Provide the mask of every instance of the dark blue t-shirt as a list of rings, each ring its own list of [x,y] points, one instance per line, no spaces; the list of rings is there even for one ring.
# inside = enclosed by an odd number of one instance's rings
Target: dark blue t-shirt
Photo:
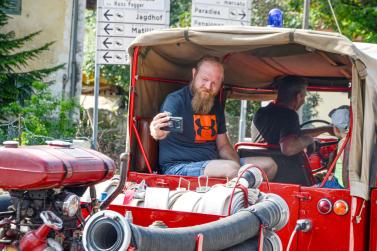
[[[183,133],[170,132],[168,136],[159,142],[159,161],[160,167],[164,170],[168,167],[181,162],[193,162],[217,159],[219,158],[216,143],[216,138],[218,134],[226,133],[226,129],[224,111],[218,99],[216,99],[214,105],[209,114],[204,115],[194,114],[191,104],[192,96],[189,86],[183,88],[168,95],[165,100],[161,108],[161,112],[168,111],[175,117],[183,117]]]
[[[300,136],[300,127],[298,114],[293,110],[283,106],[271,103],[265,107],[261,107],[256,113],[254,117],[251,129],[252,142],[266,142],[269,144],[273,144],[277,145],[286,137],[293,135]]]

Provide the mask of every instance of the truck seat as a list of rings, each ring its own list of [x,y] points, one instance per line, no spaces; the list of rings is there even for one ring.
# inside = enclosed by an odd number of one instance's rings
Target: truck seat
[[[138,118],[136,122],[136,126],[140,137],[141,142],[153,172],[158,172],[158,142],[151,137],[149,127],[152,120],[151,118]],[[149,172],[147,165],[142,153],[138,144],[135,139],[133,148],[134,156],[133,160],[132,171],[147,173]]]
[[[298,184],[304,186],[312,186],[314,183],[314,178],[305,160],[306,157],[303,152],[299,154],[292,156],[284,156],[280,150],[276,149],[256,148],[252,147],[241,147],[237,150],[240,157],[254,157],[259,156],[272,157],[278,166],[278,171],[275,178],[271,182],[285,183]]]

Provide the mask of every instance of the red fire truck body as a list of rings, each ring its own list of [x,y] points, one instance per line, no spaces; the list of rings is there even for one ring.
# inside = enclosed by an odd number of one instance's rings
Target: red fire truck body
[[[149,186],[176,189],[179,185],[182,177],[165,175],[155,173],[157,167],[156,154],[150,151],[151,147],[150,141],[143,129],[145,118],[151,118],[158,112],[162,101],[167,94],[189,83],[190,79],[190,70],[198,59],[205,55],[222,56],[225,70],[224,95],[237,99],[260,100],[268,100],[276,94],[270,84],[275,77],[283,75],[297,75],[309,79],[309,91],[346,92],[352,99],[351,127],[348,133],[348,140],[353,144],[358,134],[364,141],[359,141],[366,144],[368,135],[362,128],[368,126],[375,128],[375,122],[359,119],[368,117],[364,107],[374,105],[367,102],[366,85],[375,86],[373,70],[367,67],[376,63],[376,45],[359,44],[357,49],[354,43],[337,34],[319,32],[284,29],[248,28],[198,28],[176,29],[149,33],[135,40],[130,49],[132,59],[129,116],[129,170],[127,181],[140,182],[144,180]],[[360,173],[370,172],[372,177],[375,173],[371,166],[372,157],[364,158],[358,157],[360,166],[353,170],[359,170],[359,182],[363,183],[362,187],[368,187],[364,194],[354,191],[352,181],[356,176],[350,176],[350,187],[346,189],[336,189],[322,187],[333,169],[330,170],[320,186],[304,186],[287,183],[262,183],[261,191],[276,193],[286,201],[290,210],[290,218],[288,224],[278,232],[285,250],[294,232],[298,220],[305,219],[310,221],[312,227],[307,231],[297,231],[288,250],[376,250],[377,246],[375,229],[376,223],[376,196],[375,185],[366,184]],[[157,219],[163,221],[170,227],[192,226],[215,220],[222,216],[206,215],[113,205],[109,208],[123,213],[127,210],[133,211],[134,223],[147,226]],[[350,158],[361,155],[361,149],[371,151],[371,149],[351,146]],[[199,185],[197,177],[184,177],[190,184],[190,190]],[[226,183],[224,179],[209,179],[209,184]],[[339,144],[335,151],[340,156],[345,146]],[[367,69],[369,78],[360,71],[360,61],[363,69]],[[371,133],[369,142],[374,142],[375,134]],[[310,167],[314,163],[310,159],[306,165]],[[365,106],[361,107],[355,102],[364,102]],[[354,165],[356,161],[350,160],[350,165]],[[359,84],[364,85],[364,89],[358,88]],[[357,98],[358,93],[364,93]]]
[[[314,155],[302,154],[301,162],[278,167],[288,173],[291,165],[299,164],[303,174],[308,175],[309,185],[298,184],[287,175],[285,182],[264,181],[259,188],[264,194],[276,194],[279,198],[262,195],[263,200],[282,215],[271,213],[274,217],[285,217],[284,204],[289,206],[289,219],[281,221],[281,228],[274,229],[281,244],[276,250],[302,251],[333,250],[377,251],[377,216],[376,167],[377,77],[377,46],[369,44],[355,44],[339,34],[303,30],[248,27],[208,27],[173,29],[151,32],[139,36],[132,44],[129,50],[131,57],[131,78],[129,98],[128,137],[126,153],[121,156],[120,178],[105,189],[108,195],[98,206],[95,195],[91,194],[91,200],[82,203],[79,211],[78,196],[82,196],[82,189],[96,184],[113,176],[115,169],[113,161],[98,152],[57,144],[40,147],[0,148],[0,188],[8,190],[14,207],[1,213],[1,228],[0,248],[20,248],[26,250],[43,250],[48,247],[59,246],[65,250],[120,250],[142,249],[143,232],[160,234],[190,231],[194,229],[219,227],[218,223],[225,224],[243,214],[238,212],[233,215],[186,212],[177,210],[142,207],[129,202],[136,197],[129,190],[130,186],[143,184],[150,188],[164,188],[170,191],[194,191],[198,188],[208,188],[227,183],[228,179],[171,175],[160,174],[158,162],[158,143],[150,137],[149,122],[157,114],[166,95],[190,83],[191,70],[199,59],[206,55],[222,58],[225,78],[221,96],[224,103],[227,98],[242,100],[264,101],[276,99],[276,90],[271,84],[274,78],[284,75],[294,75],[304,77],[309,82],[308,91],[345,92],[350,98],[350,122],[348,130],[342,142],[329,138],[320,138],[321,150]],[[349,186],[343,189],[326,187],[340,158],[349,165],[343,165]],[[241,158],[253,152],[255,148],[261,149],[267,154],[278,154],[269,145],[246,142],[239,142],[234,146]],[[199,232],[192,241],[198,251],[206,245],[207,235]],[[260,228],[259,246],[264,234],[271,230],[259,216],[260,224],[249,228]],[[314,177],[320,169],[325,171],[321,180],[314,181]],[[244,233],[236,228],[224,236]],[[157,222],[159,226],[157,230],[143,227],[153,226]],[[46,241],[53,231],[56,239]],[[233,242],[226,250],[234,250]],[[127,215],[128,222],[118,215]],[[170,246],[165,250],[175,250]],[[91,216],[86,220],[82,217]]]

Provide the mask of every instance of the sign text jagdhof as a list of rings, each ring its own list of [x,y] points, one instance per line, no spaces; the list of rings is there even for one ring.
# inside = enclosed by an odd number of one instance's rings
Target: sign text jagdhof
[[[170,5],[170,0],[97,0],[97,23],[96,27],[97,35],[97,57],[96,55],[97,64],[128,64],[128,48],[134,38],[143,33],[169,27],[170,13],[169,15]]]

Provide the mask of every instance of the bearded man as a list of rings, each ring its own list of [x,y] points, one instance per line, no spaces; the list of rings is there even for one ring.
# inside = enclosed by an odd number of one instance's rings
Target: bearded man
[[[196,67],[192,69],[192,81],[189,85],[168,95],[165,100],[161,108],[161,113],[157,114],[153,119],[150,126],[151,135],[154,139],[159,140],[159,163],[162,173],[189,176],[196,176],[205,175],[211,177],[227,177],[232,178],[236,176],[240,167],[238,155],[232,147],[227,136],[223,106],[218,98],[218,95],[221,89],[224,76],[224,71],[223,66],[217,58],[213,57],[205,57],[198,62]],[[179,117],[183,117],[183,133],[162,130],[163,127],[168,126],[169,116]]]

